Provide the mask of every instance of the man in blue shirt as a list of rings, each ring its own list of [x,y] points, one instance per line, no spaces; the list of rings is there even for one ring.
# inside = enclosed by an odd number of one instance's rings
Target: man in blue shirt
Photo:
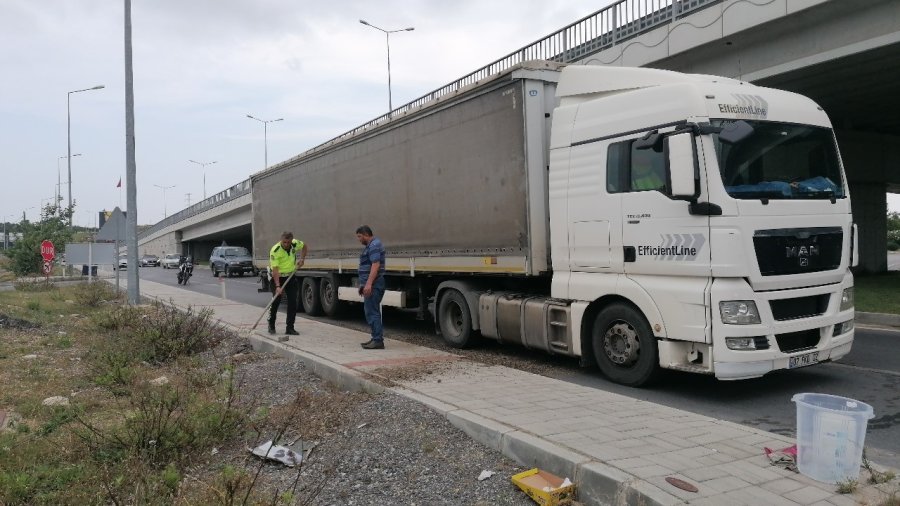
[[[371,228],[367,225],[362,225],[356,231],[357,238],[365,247],[360,256],[358,272],[359,276],[359,293],[364,297],[364,308],[366,320],[371,329],[371,340],[361,344],[364,349],[384,349],[382,320],[380,309],[385,290],[384,274],[385,270],[385,251],[381,240],[374,236]]]

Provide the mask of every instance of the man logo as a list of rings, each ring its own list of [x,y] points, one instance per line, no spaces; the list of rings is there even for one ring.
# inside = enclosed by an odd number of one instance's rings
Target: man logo
[[[809,263],[809,259],[804,257],[801,257],[799,260],[799,265],[802,267],[808,267]]]

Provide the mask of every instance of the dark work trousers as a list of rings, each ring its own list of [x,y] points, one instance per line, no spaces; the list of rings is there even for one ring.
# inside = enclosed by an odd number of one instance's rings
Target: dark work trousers
[[[376,341],[383,341],[383,328],[381,310],[381,304],[385,290],[385,280],[380,274],[377,280],[373,283],[370,297],[364,297],[364,313],[371,330],[371,340]]]
[[[287,308],[286,329],[293,329],[295,321],[297,309],[297,305],[299,293],[299,280],[296,276],[292,278],[286,283],[289,276],[281,276],[279,283],[284,289],[281,295],[275,298],[270,309],[268,322],[270,326],[274,326],[278,309],[282,298],[287,297]]]

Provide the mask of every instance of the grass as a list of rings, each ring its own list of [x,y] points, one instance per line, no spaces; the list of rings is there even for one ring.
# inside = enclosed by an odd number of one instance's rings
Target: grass
[[[257,417],[258,405],[240,400],[232,366],[205,351],[219,343],[225,333],[205,312],[180,312],[166,305],[127,307],[109,285],[98,283],[59,287],[30,283],[21,285],[22,290],[0,292],[0,313],[16,319],[16,327],[0,327],[0,408],[14,415],[12,430],[0,432],[0,505],[49,504],[232,504],[289,504],[298,500],[300,489],[268,497],[254,488],[254,476],[244,471],[214,473],[208,482],[184,478],[204,462],[212,447],[244,446],[244,437],[271,425]],[[69,398],[70,406],[43,406],[42,399],[60,395]],[[156,386],[149,381],[165,374],[170,383]]]
[[[887,273],[872,275],[860,275],[855,278],[855,307],[857,311],[879,313],[900,314],[900,272],[892,271]]]

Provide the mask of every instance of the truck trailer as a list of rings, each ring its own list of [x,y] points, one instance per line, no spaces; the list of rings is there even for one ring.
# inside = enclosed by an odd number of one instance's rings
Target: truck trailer
[[[351,303],[359,302],[357,226],[369,224],[387,247],[385,305],[416,310],[420,317],[433,319],[440,336],[453,347],[467,347],[481,337],[580,359],[583,365],[595,365],[610,381],[638,387],[654,379],[661,369],[676,369],[733,381],[837,359],[849,353],[854,337],[853,278],[849,268],[858,261],[848,188],[831,123],[822,108],[803,96],[727,78],[652,69],[559,64],[532,60],[414,107],[403,109],[251,176],[255,265],[266,267],[266,253],[285,230],[307,242],[310,251],[301,276],[300,304],[307,314],[337,316]]]

